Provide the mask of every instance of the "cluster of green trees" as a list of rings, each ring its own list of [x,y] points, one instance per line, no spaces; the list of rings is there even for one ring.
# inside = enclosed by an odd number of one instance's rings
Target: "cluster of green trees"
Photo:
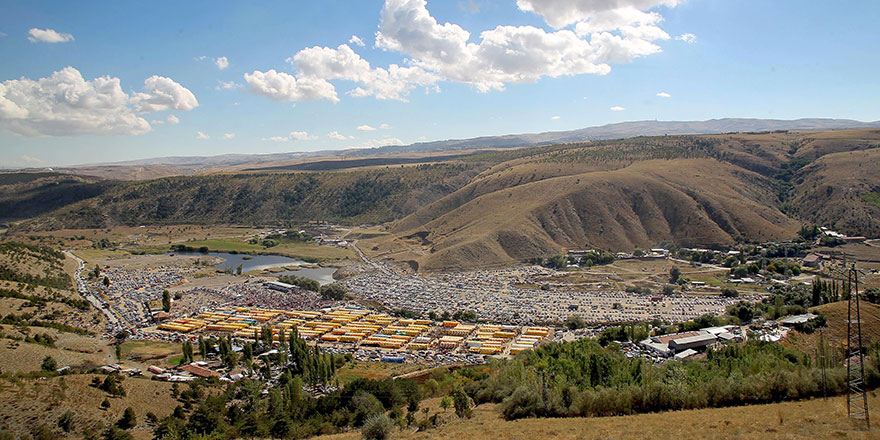
[[[118,374],[111,374],[104,377],[103,382],[99,377],[95,377],[92,379],[91,386],[99,389],[113,396],[126,396],[126,392],[122,384],[124,380],[124,377]]]
[[[640,358],[630,359],[617,352],[604,349],[594,340],[586,339],[567,343],[548,344],[536,350],[525,352],[508,362],[491,362],[489,372],[464,386],[467,392],[477,403],[492,402],[501,403],[504,416],[509,419],[530,417],[608,416],[671,410],[729,406],[783,401],[839,393],[845,390],[845,369],[837,365],[828,365],[826,387],[823,391],[822,372],[807,354],[776,344],[752,341],[742,345],[734,344],[716,350],[708,349],[706,359],[653,365]],[[866,361],[866,380],[869,387],[880,385],[880,358],[873,349]]]
[[[766,297],[759,302],[740,301],[726,309],[727,315],[735,317],[743,324],[750,323],[755,317],[762,317],[769,320],[774,320],[786,316],[806,313],[809,307],[814,306],[815,296],[803,286],[774,286],[771,291],[772,295]],[[819,312],[814,312],[819,316],[802,330],[808,331],[825,325],[825,317]],[[819,283],[814,283],[814,288]]]
[[[730,271],[731,276],[739,278],[746,277],[752,274],[757,274],[764,270],[769,272],[787,276],[796,276],[801,274],[802,270],[801,266],[796,262],[781,260],[772,260],[765,258],[749,264],[732,267]]]
[[[189,246],[182,244],[177,244],[175,245],[171,245],[171,251],[175,252],[186,253],[197,253],[195,252],[206,254],[209,252],[209,248],[206,246],[201,246],[197,248]]]
[[[283,275],[277,278],[281,282],[297,286],[303,289],[312,291],[320,294],[324,299],[337,300],[342,300],[346,298],[348,293],[347,289],[339,283],[333,283],[323,286],[322,287],[318,281],[304,277],[299,277],[292,274],[290,275]]]
[[[527,263],[539,265],[556,269],[564,269],[570,264],[574,264],[586,267],[591,267],[595,265],[603,265],[613,263],[615,258],[612,254],[606,251],[594,251],[580,256],[569,256],[557,255],[545,258],[543,257],[535,257],[527,260]]]
[[[281,282],[297,286],[304,289],[316,292],[320,292],[321,286],[319,282],[315,280],[304,277],[300,277],[292,274],[290,275],[283,275],[278,277],[278,280]]]
[[[819,236],[821,232],[818,226],[815,224],[809,225],[805,224],[801,226],[798,235],[801,239],[808,241],[813,241]]]
[[[823,304],[849,299],[849,287],[844,283],[839,283],[834,280],[828,281],[817,277],[812,281],[811,294],[811,306],[817,306]]]
[[[414,423],[414,414],[419,408],[423,396],[420,387],[411,380],[397,380],[387,379],[378,381],[358,379],[341,388],[326,388],[335,378],[338,363],[345,362],[345,357],[320,352],[317,348],[309,348],[293,328],[289,334],[280,334],[276,344],[270,329],[266,328],[255,334],[254,342],[246,342],[243,348],[243,360],[247,369],[260,373],[267,380],[274,368],[282,368],[283,372],[275,384],[266,391],[262,381],[249,379],[227,384],[225,390],[219,392],[177,392],[186,405],[177,408],[171,416],[156,422],[154,429],[154,438],[195,438],[201,435],[219,439],[247,437],[302,438],[324,433],[331,433],[352,427],[364,427],[365,432],[383,434],[374,438],[385,438],[390,431],[389,422],[369,422],[390,412],[390,425]],[[322,397],[314,398],[306,389],[323,386],[326,391]],[[225,339],[219,339],[220,352],[231,349]],[[209,382],[190,383],[190,388],[199,388]],[[199,343],[208,351],[211,343],[204,340]],[[277,353],[268,354],[272,347],[279,349]],[[407,418],[403,418],[403,408],[408,411]],[[431,423],[427,417],[423,423]]]

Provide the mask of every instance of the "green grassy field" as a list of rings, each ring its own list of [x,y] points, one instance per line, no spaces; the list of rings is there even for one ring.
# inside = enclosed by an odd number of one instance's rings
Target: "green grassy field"
[[[185,242],[186,246],[197,248],[205,246],[211,251],[228,252],[275,254],[304,259],[337,260],[356,257],[353,250],[327,246],[321,246],[314,243],[307,243],[284,240],[278,246],[267,248],[234,238],[226,239],[215,239]]]

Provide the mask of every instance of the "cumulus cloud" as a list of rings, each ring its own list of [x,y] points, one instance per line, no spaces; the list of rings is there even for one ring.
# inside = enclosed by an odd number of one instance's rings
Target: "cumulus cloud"
[[[156,76],[147,79],[144,84],[144,91],[129,95],[124,92],[118,78],[104,76],[86,81],[76,68],[66,67],[45,78],[8,80],[0,83],[0,130],[26,136],[124,135],[136,135],[146,133],[151,129],[149,123],[137,114],[170,109],[185,111],[197,107],[198,102],[189,90],[168,78]]]
[[[391,129],[391,126],[389,124],[383,123],[384,124],[380,124],[378,128],[384,130]]]
[[[170,115],[167,117],[167,121],[169,125],[175,125],[179,123],[180,122],[179,118],[174,115]]]
[[[154,75],[144,81],[144,86],[145,92],[136,93],[131,97],[131,102],[139,113],[143,113],[168,110],[176,110],[187,111],[199,106],[198,102],[193,93],[170,78]]]
[[[675,37],[676,40],[683,41],[692,44],[697,42],[697,36],[691,33],[685,33]]]
[[[197,131],[196,138],[197,139],[201,140],[205,140],[210,139],[210,136],[200,131]]]
[[[362,125],[360,125],[356,127],[357,130],[362,131],[374,131],[377,129],[376,128],[366,124]]]
[[[349,43],[357,46],[364,47],[365,45],[364,41],[359,37],[356,35],[352,35],[350,39],[349,38]]]
[[[660,26],[663,20],[657,8],[676,6],[681,0],[517,0],[518,8],[541,16],[554,30],[548,31],[539,27],[500,25],[474,36],[458,24],[438,22],[428,10],[426,0],[386,0],[380,14],[379,28],[375,35],[375,47],[405,55],[404,65],[392,64],[386,67],[374,67],[345,43],[336,47],[313,47],[302,49],[287,60],[297,69],[291,74],[269,70],[244,75],[251,92],[279,101],[339,100],[334,81],[352,81],[356,86],[344,93],[351,96],[405,101],[414,88],[423,88],[427,92],[439,92],[439,81],[453,81],[472,85],[479,91],[503,90],[507,84],[536,82],[542,78],[589,74],[604,75],[611,71],[610,63],[621,63],[662,51],[655,42],[671,38]],[[364,41],[353,35],[348,44],[362,46]]]
[[[610,107],[610,110],[613,111],[624,111],[625,109],[624,107],[618,106],[617,106]]]
[[[348,137],[342,134],[337,131],[333,131],[327,134],[328,137],[335,140],[344,140],[353,139],[353,137]]]
[[[73,41],[74,37],[68,33],[60,33],[52,29],[43,29],[33,28],[28,31],[28,40],[32,42],[57,43],[61,43]]]
[[[656,95],[656,96],[664,98],[671,98],[671,94],[670,94],[666,92],[658,92]]]
[[[311,135],[304,131],[292,131],[286,136],[275,136],[267,138],[262,138],[262,140],[267,141],[279,142],[301,140],[313,140],[319,137]]]
[[[314,136],[310,135],[305,131],[293,131],[289,133],[289,135],[292,140],[310,140],[317,139],[317,136]]]
[[[236,133],[226,133],[222,135],[222,138],[225,139],[229,140],[230,139],[234,139],[236,135],[234,134]]]
[[[218,69],[223,70],[229,67],[229,62],[227,58],[228,57],[222,56],[217,58],[216,57],[215,63],[218,68]]]
[[[552,120],[557,120],[561,119],[561,117],[557,115],[551,117]]]
[[[340,101],[332,84],[320,78],[304,77],[298,79],[294,76],[283,72],[277,72],[273,69],[264,72],[258,71],[243,76],[249,87],[249,91],[254,94],[267,97],[276,101],[313,101],[321,99],[326,99],[336,102]]]
[[[379,99],[389,99],[406,101],[406,95],[417,86],[426,86],[434,84],[439,78],[417,67],[402,67],[393,63],[387,68],[372,68],[369,62],[360,57],[347,45],[343,44],[335,48],[317,46],[301,50],[287,61],[300,68],[297,79],[346,80],[360,84],[348,93],[356,97],[374,96]]]
[[[346,148],[358,149],[375,148],[389,146],[400,145],[404,145],[404,143],[401,139],[390,137],[389,138],[375,139],[368,140],[356,145],[350,145]]]
[[[226,82],[227,81],[218,80],[218,85],[216,86],[216,90],[232,90],[236,89],[241,88],[244,86],[234,81],[230,81]]]

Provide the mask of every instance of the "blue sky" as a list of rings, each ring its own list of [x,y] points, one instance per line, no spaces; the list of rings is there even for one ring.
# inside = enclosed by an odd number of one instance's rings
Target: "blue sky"
[[[326,0],[318,2],[292,1],[232,2],[197,1],[109,2],[0,1],[0,167],[43,167],[166,156],[305,151],[364,147],[476,136],[572,129],[631,120],[701,120],[726,117],[780,118],[821,117],[880,120],[878,70],[880,2],[665,0],[432,0]]]

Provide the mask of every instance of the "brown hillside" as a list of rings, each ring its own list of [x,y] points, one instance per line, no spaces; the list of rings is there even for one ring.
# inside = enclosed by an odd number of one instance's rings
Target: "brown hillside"
[[[555,253],[565,248],[595,247],[618,250],[652,246],[663,241],[709,245],[730,245],[740,236],[758,239],[779,239],[793,234],[797,224],[775,209],[771,182],[759,175],[713,159],[680,159],[676,160],[648,160],[611,171],[597,171],[545,179],[492,191],[476,197],[441,215],[433,216],[420,211],[395,226],[396,241],[380,243],[377,250],[395,252],[406,246],[421,269],[430,270],[503,264],[535,256]],[[470,185],[448,197],[459,200],[468,198],[466,193],[478,189],[476,185]],[[433,215],[442,201],[424,209]]]
[[[845,344],[847,333],[847,322],[848,303],[844,301],[817,306],[811,310],[819,310],[827,319],[827,326],[826,337],[831,341],[838,341]],[[865,301],[860,301],[860,310],[862,325],[862,331],[863,343],[869,344],[880,339],[880,307]]]
[[[867,202],[862,197],[867,193],[880,193],[880,149],[841,152],[825,155],[801,170],[797,176],[801,181],[793,192],[797,195],[790,201],[799,217],[812,220],[820,224],[826,225],[845,233],[856,235],[877,236],[880,232],[880,205]]]
[[[654,439],[658,440],[707,439],[790,439],[794,440],[839,438],[856,439],[877,439],[877,420],[872,416],[872,431],[866,431],[863,423],[859,425],[847,418],[845,396],[824,399],[726,408],[677,411],[614,417],[588,418],[543,418],[506,421],[501,418],[499,405],[484,404],[475,408],[471,419],[458,419],[451,410],[444,413],[433,401],[425,402],[431,413],[440,413],[445,423],[438,428],[419,432],[407,428],[393,434],[395,439],[515,439],[519,440],[546,439]],[[317,437],[323,440],[361,439],[360,432]],[[880,399],[871,396],[868,401],[872,412]]]

